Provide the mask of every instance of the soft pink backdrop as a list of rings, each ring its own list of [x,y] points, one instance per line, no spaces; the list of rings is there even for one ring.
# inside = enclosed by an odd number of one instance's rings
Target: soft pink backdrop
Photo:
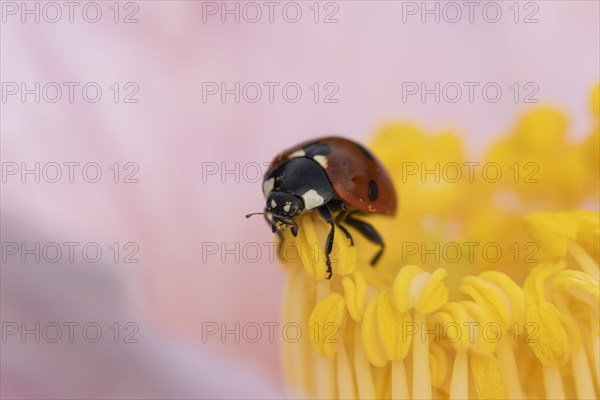
[[[313,23],[309,2],[301,3],[305,16],[296,24],[287,23],[276,13],[275,22],[222,23],[214,16],[202,23],[202,2],[189,1],[139,2],[138,24],[113,24],[108,3],[101,3],[106,14],[98,24],[86,23],[77,13],[75,23],[23,23],[9,15],[1,30],[1,73],[3,82],[99,81],[107,96],[99,102],[21,103],[15,96],[2,104],[2,162],[94,161],[102,164],[104,173],[113,162],[136,162],[140,167],[138,184],[114,184],[107,178],[98,183],[26,183],[11,178],[2,188],[2,233],[18,231],[28,239],[37,232],[50,241],[138,242],[140,264],[99,265],[24,269],[22,264],[2,266],[3,285],[20,288],[10,297],[3,293],[3,322],[9,308],[14,321],[46,316],[43,311],[20,311],[31,295],[24,289],[35,282],[41,302],[75,304],[88,291],[75,292],[68,280],[73,268],[85,274],[98,270],[111,278],[110,288],[92,278],[84,283],[99,293],[83,310],[83,321],[103,312],[114,320],[124,308],[129,319],[140,323],[140,342],[129,368],[120,373],[108,373],[125,357],[115,345],[105,350],[116,357],[76,388],[53,367],[69,354],[68,369],[75,371],[98,360],[73,346],[29,354],[21,344],[2,344],[2,395],[17,397],[119,396],[182,397],[277,397],[286,393],[279,366],[278,342],[239,343],[201,340],[202,322],[277,322],[286,272],[263,256],[261,263],[234,262],[231,255],[224,264],[215,256],[202,263],[202,242],[260,243],[272,240],[270,232],[260,219],[245,221],[243,214],[263,208],[260,184],[212,176],[202,183],[202,163],[267,163],[280,149],[311,137],[334,133],[365,141],[384,123],[391,120],[411,120],[434,132],[451,127],[463,134],[473,155],[509,128],[526,104],[514,104],[507,88],[514,82],[535,82],[539,87],[537,99],[564,109],[571,118],[573,138],[582,138],[590,124],[588,100],[590,88],[599,80],[599,3],[588,1],[539,1],[538,24],[514,24],[508,3],[501,3],[505,16],[496,24],[485,22],[478,13],[474,23],[420,23],[416,15],[403,24],[401,2],[339,1],[338,24]],[[498,103],[460,101],[455,104],[401,100],[403,81],[428,82],[498,81],[506,92]],[[278,96],[273,104],[263,100],[255,104],[219,101],[216,95],[203,104],[201,91],[203,82],[299,82],[305,92],[300,102],[291,105]],[[108,87],[113,81],[138,83],[138,104],[112,103]],[[339,87],[338,104],[313,103],[308,87],[314,82],[336,82]],[[119,392],[107,389],[118,379],[128,380],[129,375],[141,376]],[[152,365],[153,374],[139,373],[140,367]],[[120,300],[112,306],[113,284]],[[43,283],[55,277],[52,289]]]

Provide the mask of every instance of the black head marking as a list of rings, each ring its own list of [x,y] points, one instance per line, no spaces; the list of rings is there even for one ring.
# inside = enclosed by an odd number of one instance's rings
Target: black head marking
[[[370,201],[376,201],[378,197],[378,186],[376,182],[374,180],[370,180],[368,184],[368,197]]]
[[[314,191],[323,199],[323,204],[334,198],[334,192],[328,177],[324,169],[314,160],[303,157],[299,157],[287,160],[269,173],[266,178],[276,177],[273,188],[273,192],[281,192],[303,197],[307,192]],[[309,205],[305,206],[310,209]]]

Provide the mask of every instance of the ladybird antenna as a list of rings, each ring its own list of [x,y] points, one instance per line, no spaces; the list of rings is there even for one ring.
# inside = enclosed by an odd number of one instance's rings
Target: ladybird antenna
[[[265,215],[265,213],[263,212],[253,212],[255,213],[251,213],[244,216],[247,218],[250,218],[251,216],[258,215]]]

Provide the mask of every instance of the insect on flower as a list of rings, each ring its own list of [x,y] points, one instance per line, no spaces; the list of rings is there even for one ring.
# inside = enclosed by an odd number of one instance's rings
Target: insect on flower
[[[266,199],[266,207],[263,213],[247,214],[246,219],[255,214],[264,215],[273,232],[281,235],[280,229],[291,227],[291,232],[295,237],[298,233],[298,224],[293,220],[305,211],[316,210],[320,216],[330,227],[325,246],[325,251],[328,279],[332,276],[330,255],[332,251],[336,224],[354,246],[353,238],[343,224],[353,228],[380,247],[371,260],[371,266],[376,265],[384,250],[384,241],[372,225],[354,217],[373,213],[394,216],[397,209],[397,201],[396,192],[392,181],[382,165],[369,150],[357,143],[340,137],[327,137],[300,144],[278,155],[274,160],[264,177],[262,189]]]

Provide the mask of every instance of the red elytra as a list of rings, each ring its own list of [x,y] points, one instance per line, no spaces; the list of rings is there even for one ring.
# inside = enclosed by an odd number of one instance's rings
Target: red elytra
[[[392,180],[383,166],[371,152],[360,144],[344,138],[331,136],[304,142],[285,151],[276,156],[265,175],[266,176],[275,168],[282,163],[292,158],[300,151],[304,151],[306,157],[310,158],[311,148],[323,151],[323,146],[329,147],[330,152],[324,156],[326,160],[325,172],[338,198],[344,202],[353,209],[367,213],[374,213],[395,216],[397,209],[397,196]]]

